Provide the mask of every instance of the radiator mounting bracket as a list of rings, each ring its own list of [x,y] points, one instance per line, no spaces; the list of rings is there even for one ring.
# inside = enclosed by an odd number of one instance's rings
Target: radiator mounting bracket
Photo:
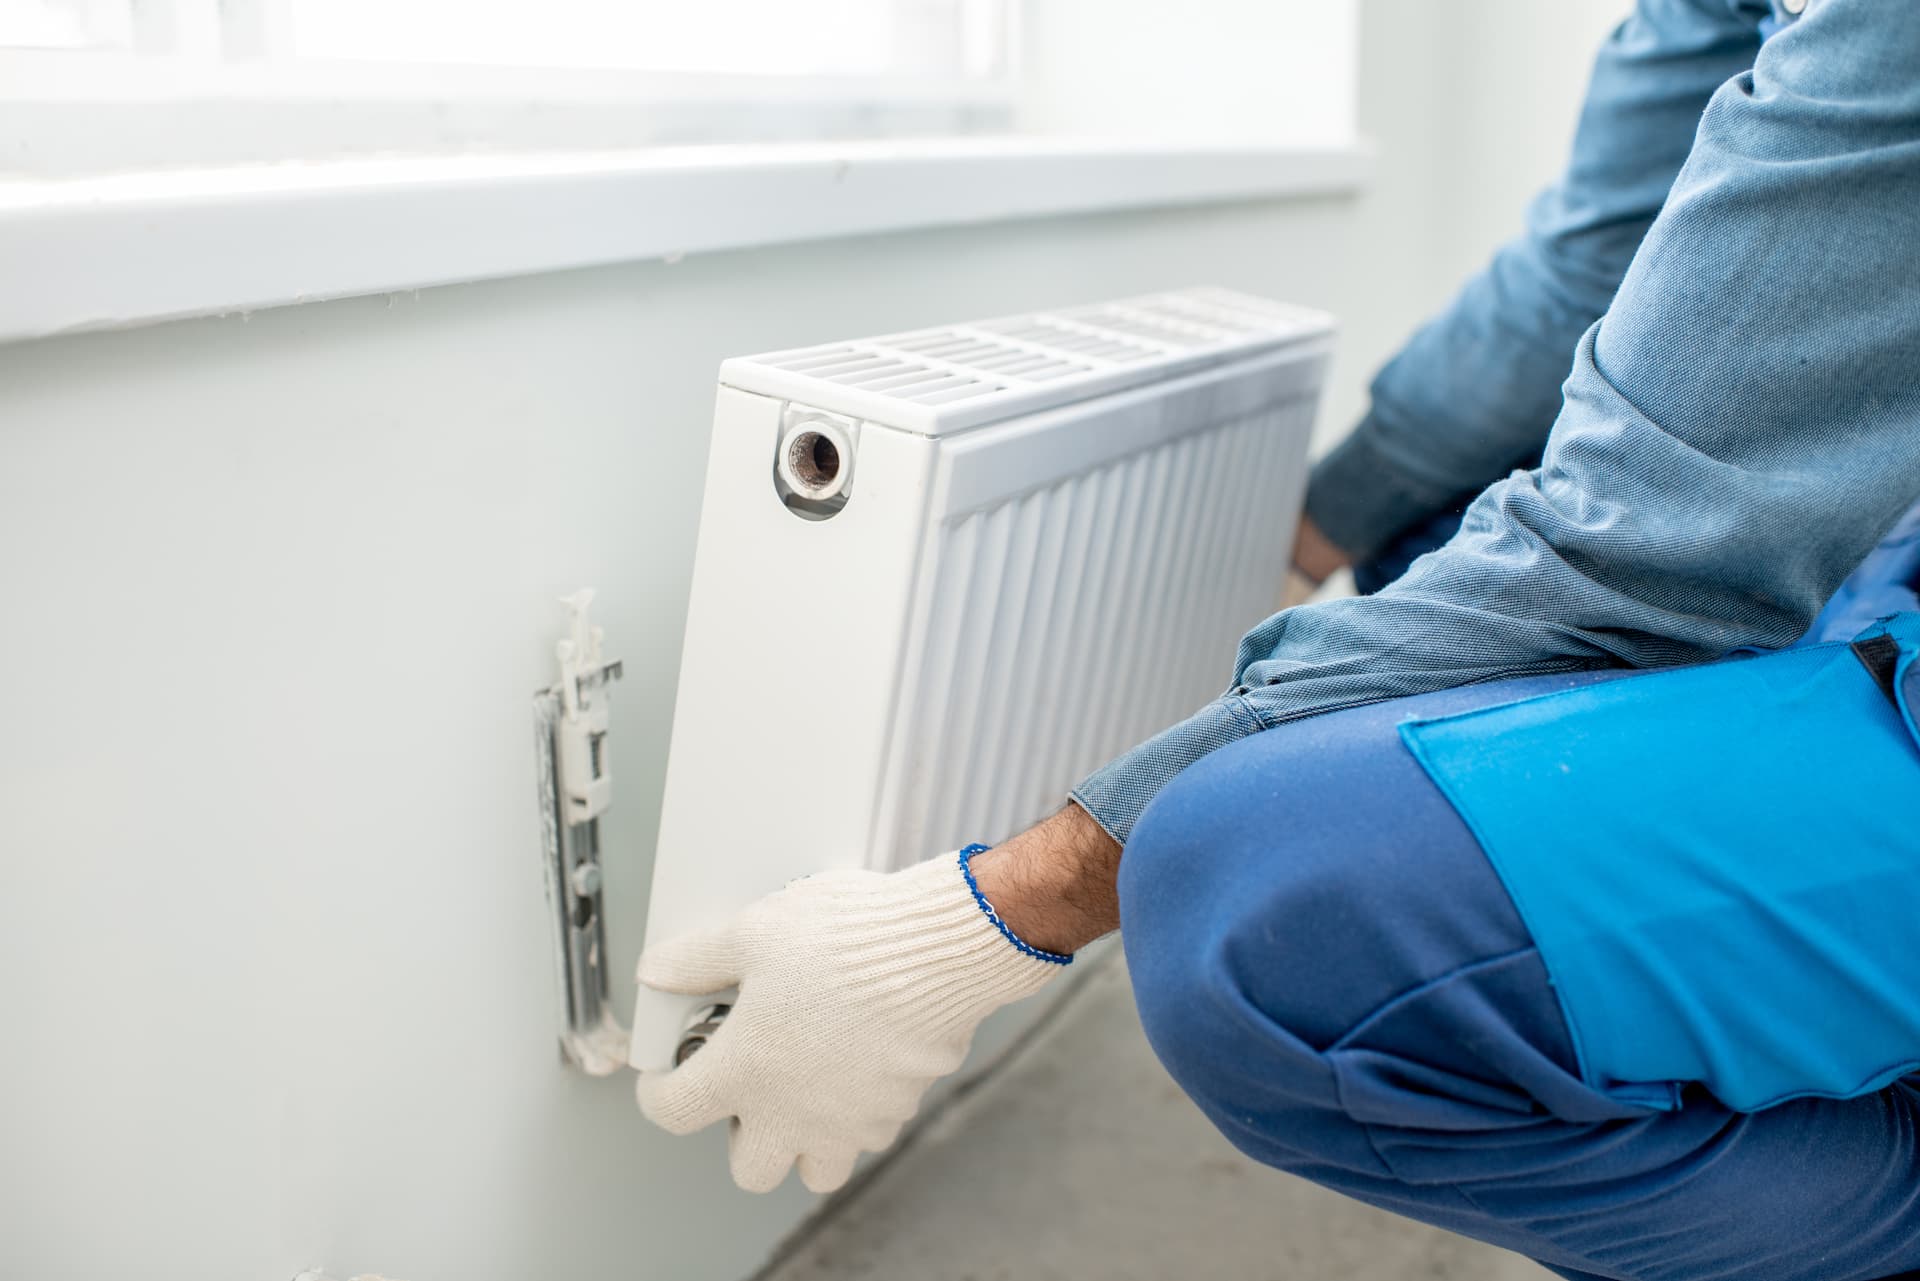
[[[612,802],[612,771],[609,747],[610,687],[622,674],[621,662],[604,658],[602,629],[590,623],[591,588],[561,599],[570,612],[569,634],[556,645],[560,679],[534,696],[536,763],[545,887],[555,931],[557,971],[564,1012],[560,1041],[562,1060],[595,1076],[612,1074],[627,1064],[629,1035],[609,1006],[600,819]]]

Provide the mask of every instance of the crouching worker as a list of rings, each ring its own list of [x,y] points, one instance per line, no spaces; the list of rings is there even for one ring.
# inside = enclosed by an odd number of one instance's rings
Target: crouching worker
[[[998,847],[944,855],[904,871],[816,876],[761,900],[720,933],[654,947],[641,967],[648,984],[687,994],[740,985],[735,1010],[706,1050],[639,1087],[646,1114],[677,1133],[733,1118],[732,1168],[743,1187],[770,1188],[792,1167],[816,1190],[844,1182],[859,1151],[885,1147],[992,1008],[1040,988],[1089,940],[1120,927],[1143,1024],[1166,1068],[1231,1141],[1256,1158],[1374,1204],[1525,1253],[1567,1279],[1873,1281],[1920,1267],[1920,1000],[1920,619],[1912,506],[1920,494],[1920,9],[1909,0],[1643,0],[1600,51],[1567,173],[1532,206],[1527,229],[1378,375],[1367,420],[1316,470],[1297,558],[1312,575],[1354,561],[1372,594],[1282,611],[1246,635],[1226,694],[1081,782],[1058,815]]]

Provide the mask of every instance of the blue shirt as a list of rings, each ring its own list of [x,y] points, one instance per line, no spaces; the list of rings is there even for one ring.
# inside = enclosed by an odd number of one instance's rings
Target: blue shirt
[[[1806,0],[1801,14],[1757,0],[1642,0],[1599,52],[1566,173],[1532,204],[1526,229],[1375,377],[1368,417],[1316,470],[1307,508],[1331,539],[1357,556],[1530,454],[1551,421],[1542,463],[1485,487],[1454,538],[1377,595],[1317,603],[1276,614],[1244,636],[1227,693],[1082,781],[1072,795],[1121,843],[1157,791],[1193,761],[1237,738],[1327,710],[1532,673],[1699,663],[1741,646],[1786,647],[1920,494],[1920,5],[1913,0]]]

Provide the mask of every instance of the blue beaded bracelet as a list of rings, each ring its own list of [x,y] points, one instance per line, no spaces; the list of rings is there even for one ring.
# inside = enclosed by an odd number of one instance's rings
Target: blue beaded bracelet
[[[1058,954],[1034,947],[1019,937],[1002,919],[980,889],[969,865],[972,857],[989,849],[988,845],[973,843],[959,851],[958,859],[959,867],[977,904],[996,928],[1018,951],[1041,961],[1061,965],[1071,964],[1073,956]]]

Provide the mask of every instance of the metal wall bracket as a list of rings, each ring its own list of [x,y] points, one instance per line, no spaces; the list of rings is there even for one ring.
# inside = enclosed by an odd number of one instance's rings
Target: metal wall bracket
[[[560,1040],[563,1059],[592,1075],[608,1075],[627,1065],[629,1034],[612,1012],[608,998],[599,819],[611,803],[611,756],[608,744],[610,685],[621,676],[621,663],[602,656],[602,629],[591,625],[587,612],[594,593],[587,588],[562,600],[570,612],[569,636],[558,643],[559,681],[534,695],[536,764],[546,891],[555,928],[557,966],[564,1011]]]

